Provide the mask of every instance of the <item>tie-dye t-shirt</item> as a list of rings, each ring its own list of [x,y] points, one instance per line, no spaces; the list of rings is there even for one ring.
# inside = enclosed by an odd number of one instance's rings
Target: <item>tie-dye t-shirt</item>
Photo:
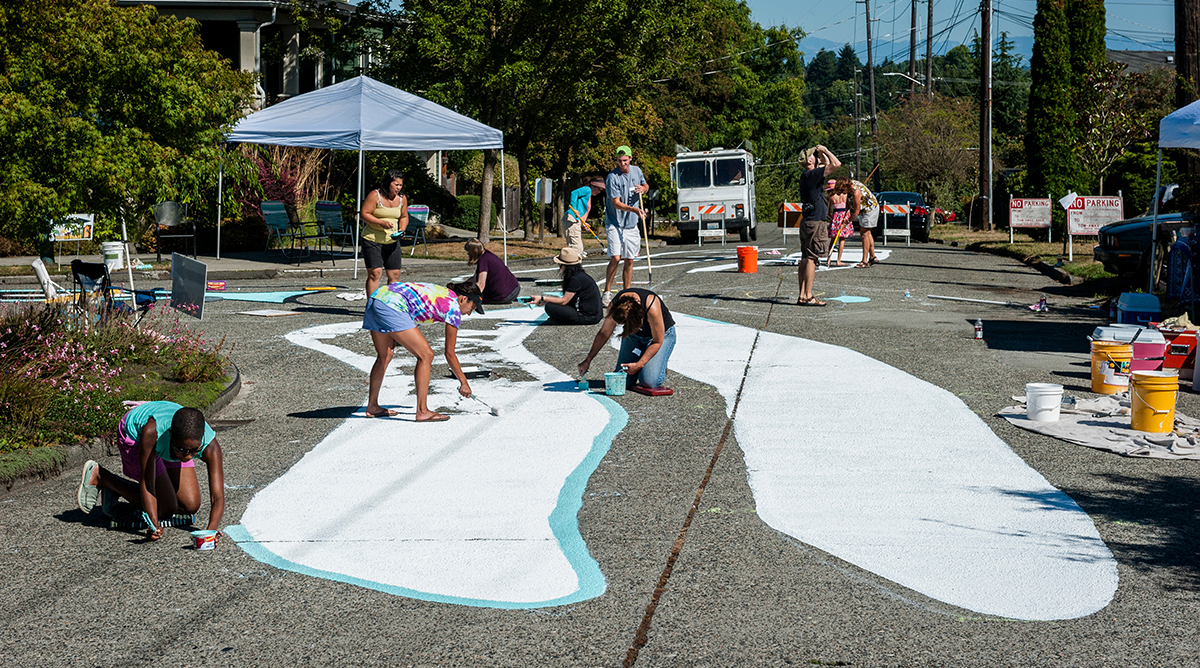
[[[458,328],[461,324],[462,315],[459,307],[457,294],[445,287],[433,284],[405,282],[385,285],[376,290],[370,297],[391,307],[409,314],[415,322],[441,322]]]

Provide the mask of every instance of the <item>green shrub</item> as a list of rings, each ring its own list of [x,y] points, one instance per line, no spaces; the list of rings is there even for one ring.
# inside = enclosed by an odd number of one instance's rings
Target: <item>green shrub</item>
[[[458,196],[459,214],[446,222],[451,226],[470,231],[478,231],[481,206],[481,197],[473,195]],[[493,226],[498,224],[498,217],[494,200],[491,207],[491,218]]]

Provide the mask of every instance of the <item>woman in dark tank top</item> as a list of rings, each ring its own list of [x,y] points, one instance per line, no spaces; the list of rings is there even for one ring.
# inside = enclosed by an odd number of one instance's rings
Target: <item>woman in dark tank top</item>
[[[621,346],[615,371],[626,371],[636,383],[644,387],[655,388],[664,385],[668,361],[676,340],[674,319],[660,296],[648,289],[632,288],[619,292],[609,305],[608,312],[585,360],[578,367],[581,375],[586,374],[592,361],[610,338],[617,324],[622,324]]]

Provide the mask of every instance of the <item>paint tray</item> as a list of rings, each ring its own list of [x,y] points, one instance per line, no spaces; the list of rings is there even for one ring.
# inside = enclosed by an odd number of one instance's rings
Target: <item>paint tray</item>
[[[631,391],[648,396],[668,396],[673,395],[673,389],[664,387],[652,388],[634,385],[628,388]]]

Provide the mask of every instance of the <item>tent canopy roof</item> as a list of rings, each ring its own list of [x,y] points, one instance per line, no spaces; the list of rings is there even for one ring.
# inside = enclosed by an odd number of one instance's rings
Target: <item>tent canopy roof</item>
[[[231,142],[349,150],[433,151],[438,150],[469,150],[504,147],[502,132],[422,98],[364,76],[359,76],[341,83],[300,95],[245,117],[235,127],[226,140]]]
[[[1160,133],[1159,148],[1200,148],[1200,100],[1179,109],[1160,120]]]

